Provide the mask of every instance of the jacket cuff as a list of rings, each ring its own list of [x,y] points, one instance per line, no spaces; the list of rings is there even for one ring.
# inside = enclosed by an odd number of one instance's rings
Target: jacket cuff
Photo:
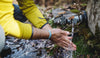
[[[46,24],[47,26],[48,22],[44,24],[40,29],[42,29]]]

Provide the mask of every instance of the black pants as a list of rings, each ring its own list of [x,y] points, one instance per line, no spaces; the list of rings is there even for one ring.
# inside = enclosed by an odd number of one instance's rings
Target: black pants
[[[18,5],[14,4],[13,3],[14,9],[14,17],[17,21],[18,20],[22,22],[25,22],[27,19],[23,14],[21,10],[20,10]]]

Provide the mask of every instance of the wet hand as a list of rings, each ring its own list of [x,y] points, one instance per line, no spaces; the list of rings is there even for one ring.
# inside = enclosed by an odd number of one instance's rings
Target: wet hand
[[[76,50],[76,45],[71,42],[70,39],[72,39],[72,37],[67,36],[71,34],[67,31],[64,31],[60,29],[52,29],[51,32],[52,33],[51,40],[59,46],[67,50]]]

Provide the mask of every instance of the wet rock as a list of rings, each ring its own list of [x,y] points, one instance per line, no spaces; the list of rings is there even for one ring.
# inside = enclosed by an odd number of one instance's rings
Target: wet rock
[[[54,20],[53,20],[55,24],[66,25],[67,24],[71,24],[71,19],[69,19],[73,16],[74,16],[78,15],[69,11],[65,11],[62,9],[57,8],[59,9],[55,9],[52,11],[53,17],[54,15]],[[60,13],[61,13],[63,14],[59,14]],[[64,12],[65,13],[63,13],[63,12]]]
[[[43,58],[44,56],[47,57],[47,56],[50,57],[47,55],[47,51],[45,49],[46,45],[47,46],[53,45],[50,43],[50,45],[49,44],[47,45],[45,44],[50,42],[51,41],[47,40],[23,40],[25,39],[18,40],[14,38],[9,39],[11,40],[6,40],[6,46],[9,46],[11,49],[12,50],[11,55],[9,55],[6,57],[4,58],[10,58],[8,57],[13,58]],[[15,40],[16,40],[16,41],[15,42]],[[47,43],[47,41],[48,41],[48,42]],[[19,43],[19,44],[18,45],[18,43]]]

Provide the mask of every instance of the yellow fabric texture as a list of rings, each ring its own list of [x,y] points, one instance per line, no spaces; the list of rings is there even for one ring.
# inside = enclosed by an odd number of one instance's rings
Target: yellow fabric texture
[[[32,28],[30,24],[28,24],[22,23],[18,21],[13,18],[13,12],[14,8],[12,4],[12,1],[14,0],[0,0],[0,24],[3,28],[5,32],[6,35],[9,35],[14,36],[19,38],[28,39],[31,37],[32,33]]]
[[[34,1],[32,0],[17,0],[19,4],[20,8],[23,12],[23,13],[29,20],[35,27],[40,28],[45,24],[47,23],[46,19],[39,19],[41,18],[45,18],[43,16],[34,3]]]

